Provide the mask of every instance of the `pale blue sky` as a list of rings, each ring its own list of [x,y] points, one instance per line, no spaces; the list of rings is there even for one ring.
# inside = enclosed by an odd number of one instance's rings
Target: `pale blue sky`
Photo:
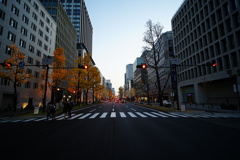
[[[134,63],[135,59],[141,55],[142,49],[145,45],[143,41],[144,32],[146,31],[146,22],[150,19],[155,23],[159,22],[164,28],[162,32],[171,31],[171,20],[173,16],[181,5],[184,0],[85,0],[86,4],[93,28],[93,51],[92,56],[97,66],[100,70],[102,74],[106,79],[110,79],[114,89],[115,87],[116,95],[120,86],[124,86],[124,74],[126,71],[126,65],[129,64]]]

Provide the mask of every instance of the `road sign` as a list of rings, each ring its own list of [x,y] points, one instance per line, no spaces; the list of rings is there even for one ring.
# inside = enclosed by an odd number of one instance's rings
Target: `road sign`
[[[51,65],[53,61],[53,59],[45,58],[46,59],[42,59],[42,64],[45,65]]]
[[[23,70],[25,66],[25,62],[21,61],[21,63],[20,61],[18,65],[21,70]]]
[[[181,63],[181,59],[179,58],[172,58],[171,60],[170,58],[171,64],[180,64]]]

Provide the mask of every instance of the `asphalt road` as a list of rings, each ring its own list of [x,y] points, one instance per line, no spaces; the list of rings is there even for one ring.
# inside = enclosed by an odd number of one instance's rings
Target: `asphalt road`
[[[158,116],[154,117],[151,110],[133,105],[129,104],[116,103],[101,104],[88,108],[74,112],[74,115],[82,114],[82,116],[91,113],[87,118],[78,118],[70,120],[52,121],[37,121],[6,123],[0,123],[0,133],[1,141],[0,146],[1,156],[10,159],[62,159],[101,160],[163,160],[167,159],[216,160],[223,159],[231,160],[240,159],[240,118],[208,118],[162,117]],[[136,113],[144,113],[145,117]]]

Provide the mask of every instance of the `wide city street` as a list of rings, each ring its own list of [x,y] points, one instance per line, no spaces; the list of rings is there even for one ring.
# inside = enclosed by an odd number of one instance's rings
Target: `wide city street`
[[[105,103],[94,105],[91,107],[74,111],[72,117],[65,120],[62,115],[57,116],[56,120],[48,120],[44,117],[30,118],[15,120],[0,120],[0,130],[1,143],[0,148],[1,156],[10,159],[63,159],[100,160],[164,160],[168,159],[215,160],[223,159],[228,160],[240,159],[240,155],[239,151],[240,145],[240,115],[231,113],[217,114],[189,114],[180,112],[170,113],[166,113],[126,103]]]

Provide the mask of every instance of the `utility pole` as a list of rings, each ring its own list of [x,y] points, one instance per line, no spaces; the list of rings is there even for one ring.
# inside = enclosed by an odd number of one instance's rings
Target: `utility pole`
[[[46,97],[47,87],[48,79],[49,65],[46,65],[46,74],[45,83],[44,92],[43,105],[43,114],[45,112],[46,104]]]

